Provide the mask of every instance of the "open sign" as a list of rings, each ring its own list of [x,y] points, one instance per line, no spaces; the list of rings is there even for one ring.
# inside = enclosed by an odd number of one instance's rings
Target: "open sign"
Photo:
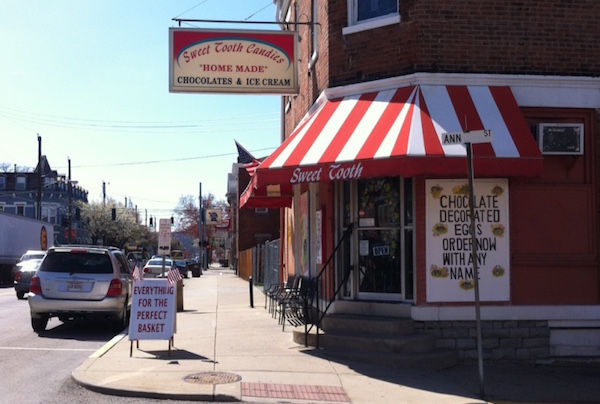
[[[379,245],[373,247],[373,256],[385,256],[389,255],[389,246],[387,245]]]

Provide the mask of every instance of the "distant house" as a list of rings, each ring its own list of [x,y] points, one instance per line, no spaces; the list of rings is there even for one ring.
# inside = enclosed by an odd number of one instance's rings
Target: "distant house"
[[[71,193],[71,198],[69,198],[69,185],[67,176],[51,169],[46,156],[42,156],[40,163],[33,171],[17,171],[15,166],[14,172],[0,172],[0,211],[30,218],[37,218],[53,224],[55,229],[54,240],[56,244],[75,243],[89,243],[88,233],[82,228],[79,211],[76,206],[79,202],[88,203],[88,192],[72,182]],[[38,187],[41,180],[41,217],[38,218]],[[69,221],[69,206],[71,206],[71,238],[68,237]]]

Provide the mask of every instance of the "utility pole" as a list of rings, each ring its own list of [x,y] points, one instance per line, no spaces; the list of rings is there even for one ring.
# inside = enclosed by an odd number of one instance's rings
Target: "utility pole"
[[[68,160],[68,234],[67,241],[68,239],[68,244],[71,244],[72,240],[71,232],[72,232],[72,193],[71,170],[71,161],[69,157]]]
[[[103,200],[103,206],[105,206],[106,202],[106,184],[103,180],[102,184]]]
[[[199,246],[200,260],[199,264],[203,270],[204,268],[204,260],[205,254],[203,232],[203,210],[202,189],[202,185],[203,184],[199,183],[199,238]]]
[[[41,162],[42,158],[41,159],[42,153],[42,138],[38,133],[38,173],[37,196],[37,204],[36,217],[38,220],[42,220],[42,166]]]

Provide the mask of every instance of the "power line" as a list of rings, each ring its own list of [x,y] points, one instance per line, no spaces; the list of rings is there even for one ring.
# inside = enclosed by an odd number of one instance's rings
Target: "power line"
[[[219,132],[238,131],[240,127],[249,130],[258,130],[272,127],[268,126],[259,127],[260,124],[272,125],[279,125],[279,112],[241,116],[233,120],[225,118],[204,120],[200,123],[194,122],[152,122],[118,121],[85,119],[39,114],[0,106],[0,115],[11,120],[25,122],[31,124],[41,124],[58,127],[94,130],[110,130],[148,133],[149,129],[156,133],[164,133],[166,128],[169,134],[175,131],[183,133],[215,132],[214,128],[219,128]],[[227,128],[223,130],[223,123],[227,123]],[[244,121],[245,117],[252,120]],[[268,119],[256,119],[264,117]]]
[[[88,165],[79,165],[73,167],[77,168],[89,168],[110,167],[140,165],[157,164],[166,163],[179,162],[212,158],[224,157],[228,156],[237,155],[237,153],[224,153],[220,154],[181,158],[166,159],[160,160],[143,161],[133,162],[126,162],[106,164]],[[272,147],[268,148],[264,148],[260,149],[252,150],[253,152],[271,150],[273,150],[277,147]],[[56,167],[60,169],[60,166]]]
[[[196,8],[210,0],[205,0],[203,1],[202,1],[196,5],[183,12],[176,17],[175,18],[179,17],[184,14]]]
[[[259,10],[255,12],[249,16],[245,19],[243,20],[245,21],[249,20],[251,18],[255,15],[262,11],[271,6],[273,6],[273,2],[269,2],[268,4]]]

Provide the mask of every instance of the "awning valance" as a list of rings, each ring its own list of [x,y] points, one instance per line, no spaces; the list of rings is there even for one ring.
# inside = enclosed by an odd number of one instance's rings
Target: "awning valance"
[[[255,174],[241,196],[239,204],[240,208],[280,208],[291,207],[292,203],[292,185],[270,185],[259,188],[254,187],[256,178]]]
[[[536,142],[515,100],[509,87],[420,85],[353,95],[334,99],[326,99],[315,111],[310,111],[289,137],[257,167],[251,183],[255,191],[268,185],[358,179],[367,177],[430,175],[454,176],[467,174],[466,149],[464,145],[441,145],[441,134],[486,129],[493,130],[493,143],[473,145],[474,172],[477,177],[537,176],[541,174],[543,159]]]

